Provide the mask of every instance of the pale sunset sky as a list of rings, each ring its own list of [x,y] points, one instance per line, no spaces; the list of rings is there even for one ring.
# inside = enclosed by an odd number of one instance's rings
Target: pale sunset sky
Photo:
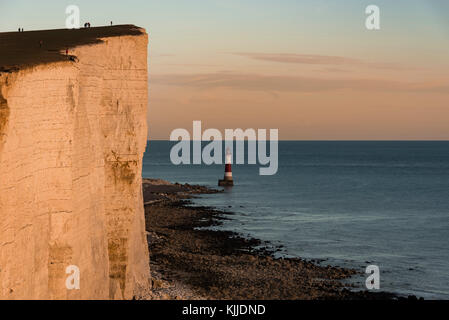
[[[150,38],[149,72],[150,76],[150,94],[148,114],[149,128],[149,139],[167,140],[172,129],[185,128],[192,131],[192,120],[201,120],[204,128],[256,128],[278,128],[281,140],[449,140],[449,0],[271,0],[194,0],[60,1],[46,1],[0,0],[0,32],[15,31],[19,26],[27,30],[65,28],[65,6],[73,4],[80,6],[82,24],[89,20],[93,26],[106,25],[112,20],[115,24],[133,24],[146,28]],[[370,31],[365,28],[365,8],[371,4],[380,6],[380,31]]]

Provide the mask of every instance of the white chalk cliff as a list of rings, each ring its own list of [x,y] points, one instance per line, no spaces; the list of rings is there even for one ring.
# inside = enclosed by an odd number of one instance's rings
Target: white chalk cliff
[[[123,32],[110,36],[99,31],[95,42],[69,44],[67,57],[63,47],[38,48],[54,55],[46,61],[9,65],[0,70],[0,299],[131,299],[143,287],[148,286],[149,272],[148,250],[146,238],[141,181],[142,159],[147,139],[146,113],[148,100],[147,51],[147,34],[140,28],[138,34]],[[80,288],[67,287],[67,266],[79,267]],[[67,38],[84,30],[61,31]],[[30,32],[30,38],[46,37],[45,33],[36,36]],[[22,37],[28,36],[27,32],[15,35]],[[44,40],[43,47],[53,42]]]

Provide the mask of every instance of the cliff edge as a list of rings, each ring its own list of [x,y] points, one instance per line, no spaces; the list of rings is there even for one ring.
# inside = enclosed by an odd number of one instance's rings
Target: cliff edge
[[[0,33],[0,299],[131,299],[140,290],[148,286],[149,266],[143,206],[141,172],[143,154],[147,139],[146,117],[148,97],[147,54],[148,37],[145,30],[131,25],[82,29]],[[76,283],[77,269],[79,270],[79,289],[73,287]]]

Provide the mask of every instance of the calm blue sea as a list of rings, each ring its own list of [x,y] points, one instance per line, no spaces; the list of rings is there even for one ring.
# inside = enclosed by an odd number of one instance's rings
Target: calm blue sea
[[[431,299],[449,299],[449,142],[328,142],[280,141],[279,146],[279,170],[275,176],[259,176],[258,165],[233,165],[235,187],[221,194],[204,195],[194,203],[232,211],[236,214],[220,228],[239,232],[284,246],[286,255],[314,259],[328,259],[323,263],[353,267],[363,271],[368,264],[379,265],[381,273],[381,289],[402,294],[413,294]],[[144,157],[143,176],[164,179],[174,182],[200,184],[215,187],[218,179],[223,177],[224,165],[172,165],[169,156],[173,142],[161,141],[150,141]]]

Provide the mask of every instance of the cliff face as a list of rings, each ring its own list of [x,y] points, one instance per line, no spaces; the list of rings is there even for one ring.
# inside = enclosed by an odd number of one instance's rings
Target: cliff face
[[[145,231],[141,183],[142,158],[147,138],[146,112],[147,108],[147,35],[143,30],[138,34],[106,36],[90,43],[78,43],[69,48],[70,59],[59,53],[49,61],[4,68],[0,75],[0,299],[131,299],[137,290],[148,285],[149,271],[148,252]],[[80,269],[80,290],[66,288],[66,268],[72,264]]]

